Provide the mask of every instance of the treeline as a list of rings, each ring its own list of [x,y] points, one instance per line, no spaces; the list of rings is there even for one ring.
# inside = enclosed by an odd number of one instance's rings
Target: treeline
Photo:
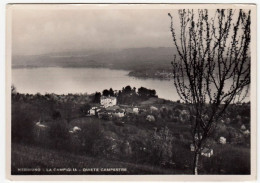
[[[134,86],[132,89],[132,87],[128,85],[128,86],[121,88],[123,89],[118,91],[116,90],[111,89],[113,88],[103,90],[103,92],[102,93],[98,92],[95,93],[94,97],[93,102],[98,103],[100,102],[100,99],[102,95],[105,96],[112,96],[117,97],[118,104],[129,104],[131,105],[136,104],[142,101],[148,100],[150,98],[154,97],[158,98],[158,96],[156,94],[156,90],[152,89],[148,89],[144,87],[141,87],[137,89]]]

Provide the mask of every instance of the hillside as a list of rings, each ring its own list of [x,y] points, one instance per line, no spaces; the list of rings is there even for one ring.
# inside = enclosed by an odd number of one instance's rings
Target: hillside
[[[161,79],[166,78],[168,73],[171,73],[170,64],[171,61],[175,52],[173,48],[162,47],[156,48],[152,48],[149,47],[145,48],[135,48],[119,50],[87,50],[83,51],[69,52],[51,53],[47,55],[14,55],[12,59],[12,68],[22,68],[45,67],[71,67],[106,68],[128,70],[132,72],[129,75],[137,77],[157,78]],[[162,72],[167,72],[161,76],[157,74]]]
[[[86,168],[127,168],[128,172],[120,172],[125,174],[191,174],[194,151],[190,151],[191,136],[186,104],[168,101],[154,97],[150,98],[134,95],[135,90],[129,91],[128,86],[117,95],[118,102],[117,106],[103,108],[98,101],[98,94],[92,95],[79,94],[59,95],[53,94],[39,95],[27,95],[16,93],[12,93],[12,170],[15,175],[20,168]],[[210,157],[201,157],[200,174],[250,174],[250,103],[245,103],[241,105],[230,105],[211,137],[207,141],[207,145],[214,150],[214,155]],[[227,139],[227,144],[220,144],[218,139],[222,136]],[[122,116],[115,115],[122,110],[126,113]],[[98,113],[93,114],[89,111],[94,107]],[[78,171],[73,174],[84,174]],[[51,172],[40,172],[45,175]],[[133,112],[137,106],[138,112]],[[84,172],[88,175],[93,172]],[[236,167],[231,166],[236,163]]]
[[[19,172],[19,174],[29,175],[34,174],[49,174],[53,175],[62,174],[112,174],[136,174],[134,175],[143,174],[179,174],[190,173],[190,170],[187,169],[185,172],[181,170],[173,169],[162,169],[161,167],[148,165],[131,163],[125,162],[108,160],[104,159],[98,159],[93,157],[71,154],[73,153],[62,152],[62,157],[60,151],[47,149],[35,146],[26,146],[18,144],[12,144],[12,174],[14,175],[18,173],[16,168],[27,168],[27,169],[40,167],[41,172],[29,171]],[[74,166],[78,170],[75,172],[70,171],[70,168],[74,168]],[[57,169],[61,167],[62,171],[54,171],[54,166]],[[93,168],[99,168],[99,171],[93,171]],[[120,169],[121,167],[121,171],[115,171],[115,168]],[[30,152],[30,156],[28,156],[28,152]],[[52,169],[52,171],[49,170]]]
[[[52,67],[56,66],[61,67],[104,67],[118,69],[122,69],[131,70],[136,68],[140,66],[144,66],[159,65],[163,67],[165,65],[169,66],[169,64],[172,59],[174,53],[174,49],[165,47],[155,48],[151,48],[135,48],[119,50],[91,50],[72,52],[68,52],[52,53],[44,55],[14,55],[12,61],[12,67]]]

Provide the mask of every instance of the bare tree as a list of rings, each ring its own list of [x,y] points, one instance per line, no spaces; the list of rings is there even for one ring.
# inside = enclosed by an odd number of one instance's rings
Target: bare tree
[[[168,14],[171,19],[171,31],[174,44],[178,54],[174,56],[174,61],[172,62],[174,78],[174,82],[177,92],[181,99],[189,105],[191,128],[193,139],[193,143],[195,147],[193,173],[198,174],[199,157],[204,146],[208,138],[222,115],[230,104],[244,100],[249,90],[250,82],[250,59],[249,55],[250,41],[250,27],[251,21],[250,14],[250,10],[246,12],[242,10],[222,9],[217,9],[212,17],[209,16],[208,10],[184,10],[178,10],[180,25],[179,30],[175,29],[173,22],[174,18],[170,13]]]

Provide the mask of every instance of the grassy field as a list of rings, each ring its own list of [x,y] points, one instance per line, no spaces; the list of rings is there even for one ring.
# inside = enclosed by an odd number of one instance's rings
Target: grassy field
[[[167,169],[159,167],[148,165],[128,163],[126,162],[113,161],[102,159],[84,156],[76,155],[69,153],[65,152],[61,152],[54,150],[50,150],[39,147],[26,145],[12,144],[12,175],[19,174],[79,174],[126,174],[188,174],[192,173],[188,170],[184,171],[173,169]],[[46,172],[46,169],[55,168],[76,168],[80,169],[87,168],[125,168],[128,170],[125,172],[85,172],[81,171],[73,172]],[[41,168],[42,172],[32,172],[34,171],[18,172],[17,169],[20,168]]]
[[[184,147],[178,147],[175,152],[176,166],[169,168],[151,165],[139,164],[119,161],[115,161],[94,157],[85,156],[72,154],[72,153],[56,151],[57,150],[51,150],[40,147],[16,144],[12,144],[12,174],[29,174],[27,175],[36,174],[130,174],[181,174],[192,174],[190,161],[192,157],[190,152]],[[216,147],[215,155],[211,158],[201,157],[200,174],[250,174],[250,150],[233,146]],[[90,171],[82,172],[83,168],[126,168],[128,171],[118,172],[94,172]],[[51,168],[78,168],[77,172],[48,172],[45,170]],[[41,172],[28,171],[24,172],[17,172],[18,168],[40,168]],[[186,157],[188,154],[189,158]]]

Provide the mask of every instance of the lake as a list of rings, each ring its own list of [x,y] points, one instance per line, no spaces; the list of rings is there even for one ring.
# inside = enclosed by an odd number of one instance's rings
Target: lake
[[[69,68],[49,67],[47,68],[26,68],[12,69],[12,83],[16,88],[18,92],[23,93],[27,93],[34,94],[38,92],[42,94],[49,93],[63,94],[74,93],[86,93],[91,94],[97,92],[101,92],[105,89],[113,88],[113,90],[120,90],[124,87],[128,85],[138,88],[142,86],[151,89],[155,89],[159,98],[175,101],[180,99],[176,91],[173,81],[166,80],[150,79],[139,79],[132,77],[128,76],[129,71],[121,70],[115,70],[103,68]],[[232,80],[226,82],[226,91],[230,86]],[[246,102],[250,100],[249,94],[245,99]]]
[[[132,77],[128,76],[128,71],[120,70],[114,70],[102,68],[66,68],[50,67],[48,68],[26,68],[12,69],[12,83],[16,88],[18,92],[23,93],[27,93],[34,94],[38,92],[42,94],[49,93],[63,94],[74,93],[87,93],[89,94],[97,92],[95,91],[101,92],[105,89],[113,88],[113,90],[120,90],[124,87],[128,85],[138,88],[142,86],[151,89],[155,89],[159,98],[162,98],[175,101],[180,99],[176,91],[174,85],[172,81],[152,79],[139,79]]]

